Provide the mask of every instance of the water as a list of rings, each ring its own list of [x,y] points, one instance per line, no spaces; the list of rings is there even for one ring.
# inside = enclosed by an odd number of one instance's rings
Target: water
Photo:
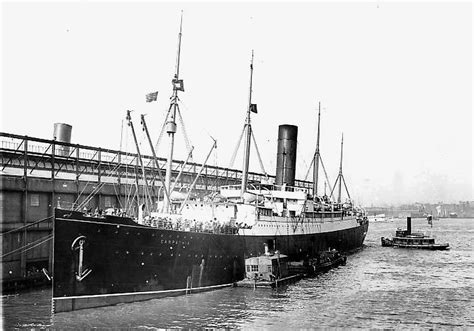
[[[347,327],[370,328],[433,328],[474,327],[474,219],[449,219],[435,220],[432,229],[425,220],[413,220],[413,230],[435,236],[437,243],[450,242],[450,251],[432,251],[400,249],[380,247],[380,236],[392,236],[397,227],[405,227],[405,220],[370,224],[364,249],[348,257],[347,265],[332,270],[315,278],[305,279],[276,291],[262,289],[230,288],[186,296],[153,300],[142,302],[51,315],[51,289],[38,290],[3,297],[3,314],[4,328],[82,328],[134,328],[138,329],[159,328],[241,328],[245,329],[268,328],[286,329],[293,328]]]

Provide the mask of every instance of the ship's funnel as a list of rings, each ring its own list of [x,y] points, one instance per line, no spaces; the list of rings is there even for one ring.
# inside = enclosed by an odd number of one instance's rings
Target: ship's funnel
[[[62,123],[54,123],[54,130],[53,139],[59,142],[71,143],[71,138],[72,126],[68,124]],[[69,154],[69,147],[67,146],[62,146],[60,145],[56,147],[56,154],[59,155],[68,156]]]
[[[407,235],[411,235],[411,217],[407,217]]]
[[[294,185],[295,178],[296,162],[297,140],[298,127],[293,125],[285,125],[279,125],[277,156],[276,176],[275,185],[281,185],[286,184],[290,186]]]

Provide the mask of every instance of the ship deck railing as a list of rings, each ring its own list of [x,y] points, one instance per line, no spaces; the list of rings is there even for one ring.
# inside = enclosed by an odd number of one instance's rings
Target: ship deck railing
[[[269,184],[259,183],[251,184],[247,185],[247,190],[252,191],[257,191],[265,193],[268,193],[272,191],[276,191],[297,192],[301,192],[308,193],[308,189],[302,187],[283,185]],[[237,184],[238,185],[233,185],[221,186],[221,190],[232,190],[241,191],[241,185]]]

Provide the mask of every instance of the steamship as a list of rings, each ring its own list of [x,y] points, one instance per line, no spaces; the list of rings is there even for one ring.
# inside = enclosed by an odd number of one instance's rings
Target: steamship
[[[55,209],[54,226],[53,312],[62,312],[204,291],[230,286],[246,277],[245,259],[261,255],[265,248],[285,254],[290,261],[306,261],[331,248],[345,253],[362,247],[368,228],[368,221],[363,210],[354,206],[350,202],[342,203],[340,198],[341,176],[339,183],[339,198],[334,202],[330,197],[317,195],[317,185],[319,158],[319,118],[318,123],[318,145],[314,160],[314,189],[295,187],[296,152],[298,127],[291,125],[279,125],[278,137],[276,178],[274,183],[257,183],[248,181],[249,151],[252,134],[250,119],[251,113],[256,113],[256,105],[252,103],[253,52],[250,68],[250,93],[246,119],[244,126],[245,138],[244,162],[241,185],[222,186],[218,195],[207,201],[193,200],[176,201],[172,199],[171,168],[173,141],[176,130],[175,115],[178,110],[178,91],[184,91],[179,75],[179,50],[173,83],[173,93],[166,126],[170,147],[165,178],[160,177],[163,185],[163,199],[160,211],[148,213],[140,212],[137,218],[114,214],[93,215],[84,211]],[[128,113],[129,125],[133,129],[133,124]],[[181,28],[179,34],[179,48],[181,44]],[[147,132],[143,116],[142,124]],[[342,153],[340,170],[342,175]]]

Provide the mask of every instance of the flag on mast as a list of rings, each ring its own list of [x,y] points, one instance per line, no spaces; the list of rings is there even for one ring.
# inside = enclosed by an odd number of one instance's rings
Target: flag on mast
[[[157,100],[158,92],[158,91],[154,92],[153,92],[146,95],[146,102],[150,102],[155,101]]]
[[[250,111],[256,113],[257,113],[257,104],[250,104]]]

